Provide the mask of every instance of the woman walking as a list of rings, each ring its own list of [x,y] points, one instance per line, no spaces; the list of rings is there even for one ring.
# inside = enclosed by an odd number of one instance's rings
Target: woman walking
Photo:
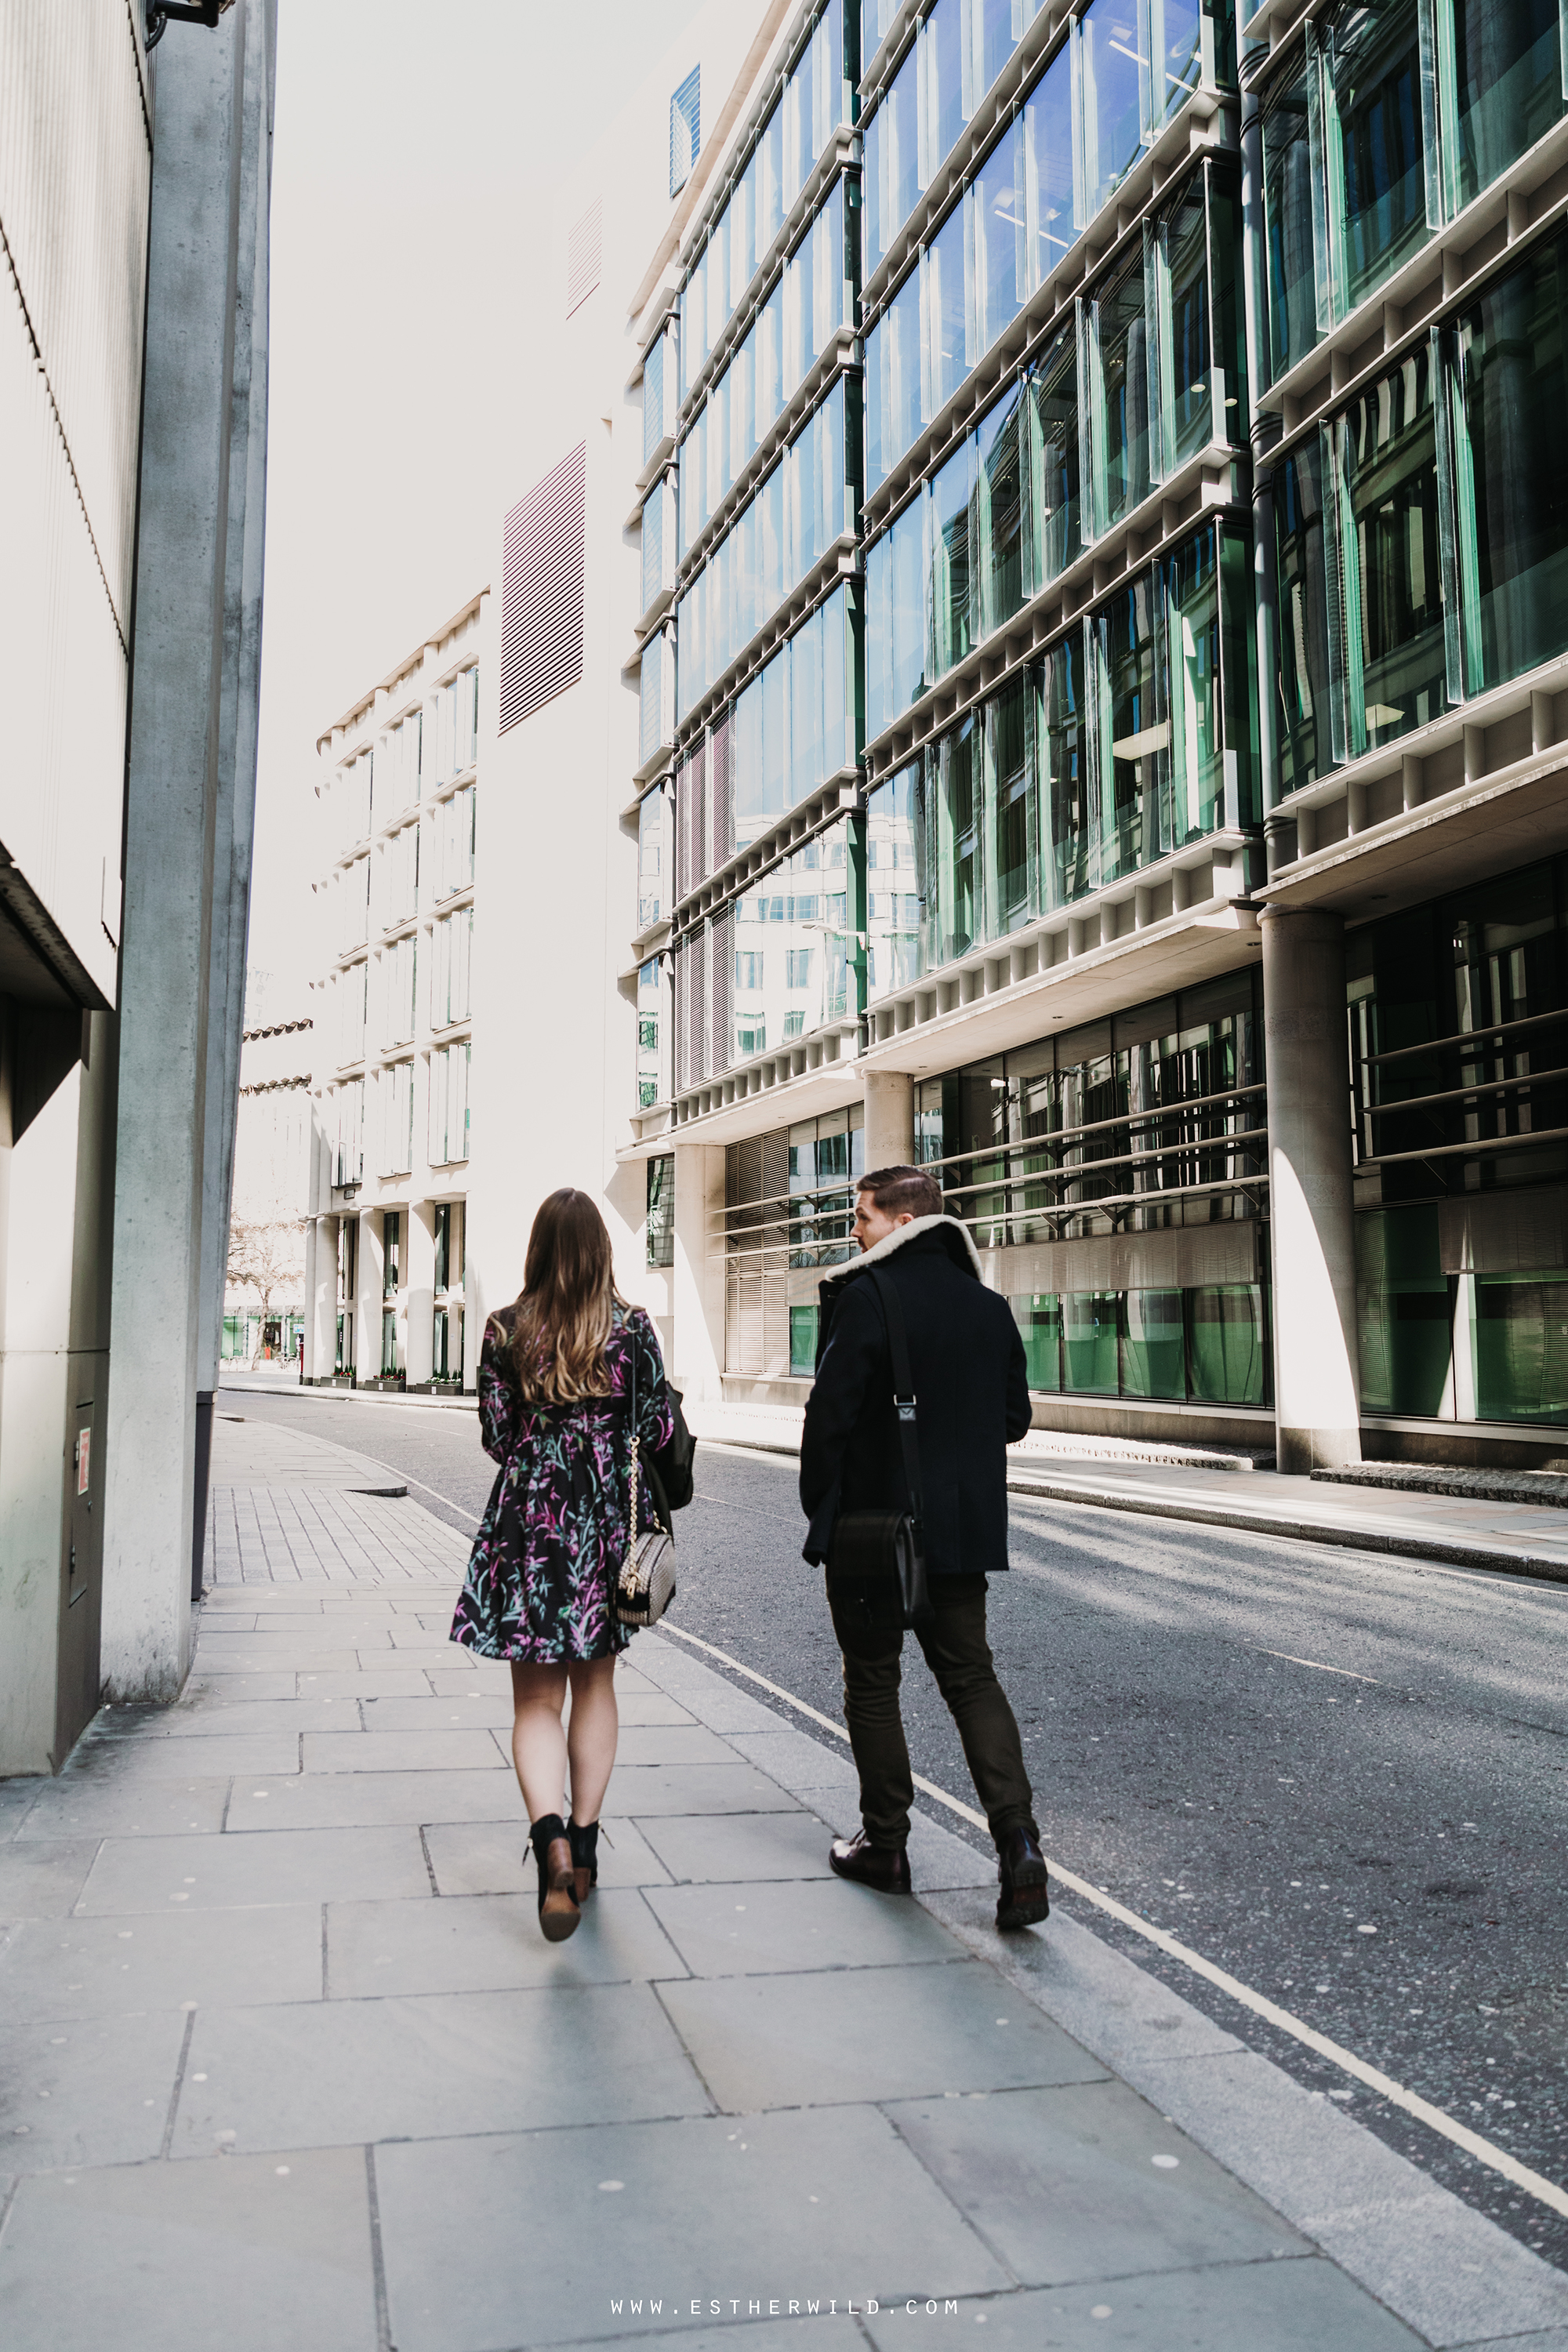
[[[487,1323],[478,1385],[483,1444],[500,1467],[475,1544],[450,1636],[454,1642],[510,1664],[515,1712],[512,1750],[538,1871],[540,1924],[552,1942],[572,1935],[595,1876],[599,1814],[615,1760],[618,1727],[614,1675],[616,1655],[632,1638],[616,1616],[615,1586],[628,1547],[633,1399],[638,1441],[654,1452],[669,1444],[674,1421],[657,1339],[646,1311],[628,1307],[614,1288],[610,1237],[595,1203],[583,1192],[563,1188],[543,1202],[530,1234],[522,1295]],[[562,1818],[570,1765],[572,1818]],[[573,1698],[568,1727],[562,1720],[568,1686]],[[655,1523],[639,1497],[640,1525]]]

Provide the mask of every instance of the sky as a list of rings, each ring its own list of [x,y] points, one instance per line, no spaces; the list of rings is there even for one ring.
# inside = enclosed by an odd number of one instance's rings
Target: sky
[[[257,832],[248,961],[300,1011],[310,975],[317,735],[489,579],[500,517],[554,457],[548,384],[531,360],[551,258],[535,234],[553,177],[572,163],[586,125],[618,109],[694,14],[700,0],[595,0],[591,7],[522,0],[463,0],[443,8],[395,0],[280,0],[272,184],[269,447]]]

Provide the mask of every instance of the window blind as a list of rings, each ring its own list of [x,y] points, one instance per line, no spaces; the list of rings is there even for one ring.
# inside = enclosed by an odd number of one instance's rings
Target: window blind
[[[585,443],[579,443],[508,515],[504,531],[499,730],[504,731],[579,681],[583,675],[584,627]]]

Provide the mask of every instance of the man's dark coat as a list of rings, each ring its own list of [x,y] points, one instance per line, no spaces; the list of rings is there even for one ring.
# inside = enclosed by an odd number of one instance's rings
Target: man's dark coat
[[[1024,1344],[1010,1309],[981,1279],[978,1255],[965,1228],[954,1218],[929,1216],[912,1221],[822,1281],[816,1382],[805,1408],[799,1493],[810,1523],[804,1554],[813,1563],[826,1559],[837,1515],[858,1509],[908,1509],[886,1322],[870,1271],[876,1267],[899,1286],[916,1395],[928,1571],[932,1575],[993,1573],[1008,1567],[1005,1446],[1026,1433],[1032,1421]]]

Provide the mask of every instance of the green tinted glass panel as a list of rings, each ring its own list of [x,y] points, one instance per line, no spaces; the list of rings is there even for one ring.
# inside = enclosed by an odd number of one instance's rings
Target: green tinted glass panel
[[[1441,1412],[1451,1364],[1451,1307],[1448,1283],[1441,1269],[1436,1207],[1423,1204],[1394,1210],[1363,1212],[1356,1220],[1358,1336],[1363,1407],[1368,1412],[1431,1416]]]
[[[1533,249],[1521,268],[1497,281],[1458,321],[1457,336],[1462,383],[1462,428],[1457,438],[1456,486],[1465,596],[1467,684],[1473,693],[1501,683],[1559,654],[1568,644],[1568,239],[1558,237]]]
[[[1558,121],[1564,109],[1559,0],[1453,0],[1453,71],[1457,143],[1455,207],[1467,204]]]
[[[1119,1385],[1118,1355],[1119,1293],[1110,1292],[1095,1294],[1068,1294],[1062,1297],[1064,1388],[1068,1393],[1116,1395]]]
[[[1330,121],[1325,124],[1330,175],[1329,224],[1337,242],[1338,309],[1343,316],[1426,241],[1428,236],[1417,0],[1398,0],[1395,5],[1376,5],[1342,9],[1327,39]]]
[[[1184,1394],[1183,1293],[1177,1289],[1142,1289],[1123,1293],[1121,1367],[1122,1394],[1131,1397],[1180,1398]]]
[[[1355,402],[1339,426],[1339,459],[1344,502],[1341,576],[1346,629],[1348,748],[1352,756],[1443,716],[1447,707],[1443,583],[1430,347],[1423,344]]]
[[[1159,790],[1168,767],[1170,725],[1163,709],[1155,636],[1152,575],[1142,572],[1111,597],[1099,622],[1108,691],[1101,711],[1102,744],[1100,824],[1102,882],[1136,869],[1156,835]]]
[[[812,1377],[815,1371],[819,1311],[816,1305],[792,1305],[789,1311],[790,1346],[790,1369],[792,1376]]]
[[[1477,1413],[1480,1420],[1568,1422],[1568,1278],[1552,1279],[1476,1276],[1473,1328]]]
[[[1168,268],[1171,313],[1170,379],[1164,394],[1171,440],[1164,455],[1165,471],[1171,471],[1217,436],[1213,430],[1212,329],[1207,249],[1207,210],[1201,179],[1174,212],[1163,231]]]
[[[1091,888],[1096,866],[1096,849],[1089,803],[1089,743],[1083,707],[1083,643],[1076,633],[1063,639],[1047,656],[1039,672],[1038,753],[1041,772],[1042,877],[1044,900],[1049,906],[1065,906]]]
[[[1329,617],[1325,566],[1324,469],[1321,444],[1313,441],[1300,446],[1276,474],[1276,526],[1279,569],[1279,691],[1281,707],[1280,762],[1282,790],[1291,792],[1324,774],[1335,763],[1331,709]]]
[[[1102,530],[1118,521],[1149,495],[1152,478],[1149,337],[1144,266],[1141,256],[1093,306],[1098,337],[1100,395],[1096,440],[1097,499]]]
[[[1031,415],[1030,515],[1033,547],[1031,593],[1056,577],[1081,551],[1078,348],[1075,327],[1063,328],[1029,377]]]
[[[1263,120],[1264,194],[1268,283],[1269,362],[1274,378],[1285,373],[1315,346],[1318,337],[1308,90],[1305,74],[1284,88]]]
[[[1266,1370],[1262,1291],[1260,1286],[1231,1285],[1197,1287],[1188,1294],[1188,1390],[1193,1401],[1242,1404],[1260,1404],[1265,1397]]]
[[[1056,1296],[1037,1294],[1013,1297],[1008,1301],[1025,1343],[1029,1389],[1043,1392],[1056,1392],[1061,1388],[1061,1303]]]

